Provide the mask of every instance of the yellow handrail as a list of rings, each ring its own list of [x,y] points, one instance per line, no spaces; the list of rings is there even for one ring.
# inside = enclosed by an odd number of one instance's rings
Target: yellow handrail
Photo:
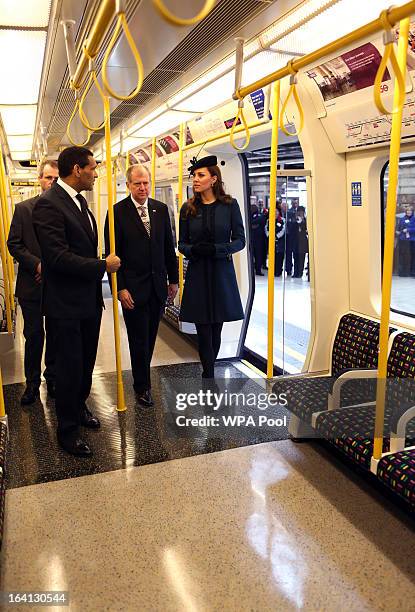
[[[385,47],[383,56],[376,75],[374,83],[374,93],[375,103],[378,109],[381,114],[393,114],[399,111],[404,102],[405,96],[405,80],[396,57],[395,48],[395,35],[391,25],[388,19],[388,10],[382,12],[380,17],[384,24],[385,29],[383,41]],[[388,111],[383,104],[381,97],[381,86],[388,62],[392,65],[398,85],[399,97],[395,102],[392,111]]]
[[[6,175],[3,157],[0,156],[1,189],[2,198],[1,202],[3,221],[4,240],[6,245],[9,230],[10,228],[10,221],[8,209],[8,203],[6,181]],[[12,312],[15,310],[14,291],[14,270],[13,259],[7,248],[6,250],[6,263],[8,272],[7,277],[8,283],[10,308]],[[6,279],[3,280],[6,284]]]
[[[293,61],[291,65],[293,69],[297,72],[304,68],[317,62],[325,57],[343,49],[361,39],[366,38],[383,30],[385,25],[380,17],[342,37],[308,54]],[[266,86],[282,78],[291,74],[289,66],[285,66],[254,82],[247,86],[241,88],[232,95],[234,99],[243,98],[257,90]],[[393,26],[398,22],[415,13],[415,0],[411,1],[403,5],[391,9],[387,12],[388,22]]]
[[[273,360],[274,338],[274,301],[275,245],[276,206],[277,192],[277,175],[278,153],[278,121],[280,101],[280,81],[273,84],[272,128],[271,145],[270,180],[270,196],[269,219],[269,234],[268,238],[269,244],[268,271],[268,326],[267,349],[267,379],[273,378]]]
[[[71,125],[74,118],[79,109],[80,102],[78,98],[76,96],[76,99],[74,109],[68,123],[66,133],[68,138],[72,145],[77,146],[86,146],[88,143],[90,139],[91,135],[91,133],[89,129],[87,131],[87,137],[85,141],[80,143],[75,142],[72,137],[70,129],[71,129]]]
[[[4,184],[3,172],[0,171],[0,197],[1,201],[0,228],[0,256],[2,265],[4,286],[4,292],[6,312],[7,330],[10,335],[12,332],[11,301],[12,303],[8,258],[8,252],[6,248],[6,233],[4,207],[4,197],[3,182]],[[0,169],[3,163],[3,159],[0,155]]]
[[[124,12],[119,12],[116,27],[104,56],[102,67],[102,79],[105,90],[114,98],[121,100],[130,100],[138,94],[142,86],[144,78],[144,69],[141,57],[139,53],[129,29],[125,14]],[[114,91],[110,86],[107,75],[107,64],[121,28],[123,28],[126,37],[136,63],[138,74],[138,78],[137,85],[133,92],[126,96],[124,96]]]
[[[156,171],[156,139],[157,138],[153,137],[152,142],[152,147],[151,168],[151,196],[154,200],[155,197],[156,183],[155,175]]]
[[[100,94],[101,98],[103,98],[104,94],[99,84],[94,68],[90,73],[89,79],[84,91],[80,99],[79,108],[79,117],[81,122],[87,130],[93,132],[98,131],[104,128],[105,124],[105,118],[100,125],[95,127],[90,125],[83,109],[84,101],[85,103],[86,96],[92,86],[94,82],[97,89]]]
[[[233,148],[238,151],[242,151],[246,149],[249,145],[250,141],[250,132],[245,118],[243,109],[244,107],[244,102],[241,98],[238,102],[238,111],[230,131],[230,142]],[[246,137],[244,144],[240,148],[236,145],[234,140],[234,136],[239,118],[243,125],[245,131]]]
[[[106,169],[108,207],[108,215],[110,250],[111,253],[116,253],[114,217],[113,206],[114,208],[114,199],[112,189],[112,175],[111,144],[110,121],[110,105],[108,96],[104,96],[103,100],[104,104],[105,128]],[[119,313],[118,306],[117,273],[112,273],[111,276],[113,307],[113,321],[116,359],[117,381],[117,411],[126,411],[123,383],[122,378],[122,369],[120,345]]]
[[[173,25],[186,26],[195,24],[205,18],[210,12],[213,8],[216,0],[207,0],[204,6],[201,10],[195,17],[189,18],[180,18],[175,15],[164,5],[163,0],[152,0],[155,6],[164,19]]]
[[[394,106],[398,110],[393,114],[392,121],[391,142],[389,168],[389,179],[387,199],[385,237],[382,288],[382,302],[379,347],[379,357],[377,381],[375,430],[373,458],[378,461],[382,457],[387,369],[389,329],[394,248],[397,192],[398,183],[402,120],[404,99],[402,101],[399,83],[396,79],[394,93]],[[398,63],[404,79],[406,74],[407,53],[410,18],[405,18],[400,24],[400,30],[398,48]]]
[[[101,220],[101,175],[99,175],[97,179],[97,221],[96,219],[97,224],[98,236],[98,258],[102,260],[102,243]]]
[[[180,126],[179,141],[179,150],[178,195],[178,209],[177,216],[178,220],[177,227],[177,236],[179,236],[180,222],[180,212],[183,202],[183,155],[185,139],[185,124],[182,123]],[[179,252],[179,305],[182,301],[184,271],[183,268],[183,255]]]
[[[287,136],[294,137],[298,136],[301,132],[304,126],[304,113],[303,109],[297,90],[297,74],[293,68],[292,59],[287,65],[291,73],[290,80],[290,86],[288,94],[282,106],[280,117],[280,127]],[[286,129],[284,122],[284,116],[291,96],[293,96],[298,110],[299,111],[300,121],[299,127],[297,131],[291,132]]]

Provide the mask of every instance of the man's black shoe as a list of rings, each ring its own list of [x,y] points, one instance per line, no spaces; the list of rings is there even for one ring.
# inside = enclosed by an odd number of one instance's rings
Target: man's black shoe
[[[145,391],[140,393],[137,393],[137,399],[138,403],[146,407],[149,407],[154,406],[154,403],[150,389]]]
[[[49,396],[54,399],[56,396],[56,386],[54,381],[50,380],[48,380],[47,383],[47,391]]]
[[[94,429],[100,429],[100,422],[98,418],[92,414],[85,404],[81,409],[81,414],[80,419],[81,425],[87,428]]]
[[[34,403],[39,397],[39,388],[37,385],[31,384],[27,384],[26,388],[22,396],[20,401],[21,405],[29,405]]]
[[[73,441],[69,441],[62,439],[58,437],[58,442],[61,447],[67,452],[73,455],[81,457],[88,457],[92,456],[92,451],[86,442],[84,442],[81,438],[77,438]]]

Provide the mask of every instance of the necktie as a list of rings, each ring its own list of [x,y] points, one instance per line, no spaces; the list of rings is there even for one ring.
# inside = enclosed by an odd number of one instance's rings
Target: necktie
[[[145,205],[139,205],[138,204],[137,209],[142,221],[148,235],[149,237],[150,235],[150,223],[148,219],[147,218],[147,213]]]
[[[81,211],[88,223],[88,224],[92,231],[93,234],[94,232],[93,227],[91,221],[88,211],[88,207],[86,199],[79,193],[75,196],[79,202],[81,207]]]

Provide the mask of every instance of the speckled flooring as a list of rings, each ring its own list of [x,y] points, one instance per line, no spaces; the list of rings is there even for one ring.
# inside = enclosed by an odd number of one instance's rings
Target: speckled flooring
[[[6,524],[2,558],[2,590],[68,590],[71,610],[86,612],[110,610],[150,612],[288,611],[411,612],[415,598],[415,566],[413,559],[415,536],[407,518],[317,445],[295,445],[286,440],[89,476],[8,490],[6,502]]]
[[[132,386],[131,371],[123,371],[124,387],[127,410],[123,412],[116,412],[116,373],[107,373],[94,376],[92,392],[87,405],[101,421],[101,429],[97,431],[83,429],[81,434],[91,447],[94,453],[91,458],[76,458],[60,449],[56,440],[56,420],[53,401],[48,398],[43,387],[40,400],[30,406],[22,408],[19,400],[25,386],[21,384],[5,385],[4,391],[9,427],[8,464],[6,483],[8,489],[16,487],[136,466],[222,450],[229,448],[288,438],[289,412],[282,407],[270,408],[269,416],[286,420],[286,424],[275,426],[258,425],[259,411],[256,406],[248,406],[238,411],[225,409],[217,411],[197,407],[178,410],[176,404],[177,393],[190,393],[201,389],[201,367],[198,362],[152,367],[152,391],[156,406],[146,409],[137,403]],[[263,392],[260,381],[248,378],[230,362],[222,361],[216,366],[217,386],[211,393],[221,391],[225,386],[230,392],[237,391],[254,397]],[[225,426],[221,420],[223,414],[234,417],[242,414],[248,418],[250,414],[255,420],[255,426]],[[200,418],[206,415],[219,420],[219,425],[210,426],[208,421],[199,425],[177,426],[175,418]]]

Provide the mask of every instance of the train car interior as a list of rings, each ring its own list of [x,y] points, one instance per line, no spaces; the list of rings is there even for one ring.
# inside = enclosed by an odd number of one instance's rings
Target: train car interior
[[[66,606],[70,610],[228,611],[331,610],[411,612],[415,599],[415,272],[415,1],[349,0],[0,0],[0,143],[0,545],[1,607],[19,610]],[[79,424],[88,453],[78,456],[62,443],[62,408],[78,378],[72,360],[51,386],[47,342],[52,330],[69,330],[76,316],[46,310],[55,271],[60,273],[56,288],[96,281],[103,309],[89,398],[79,392]],[[119,253],[127,252],[120,220],[133,203],[142,233],[128,249],[144,252],[153,296],[157,293],[157,275],[169,283],[168,298],[162,301],[146,396],[137,388],[137,363],[149,356],[134,341],[122,292],[140,276]],[[69,147],[96,163],[90,190],[67,191],[91,232],[95,254],[86,262],[79,243],[71,248],[68,226],[56,237],[53,223],[64,223],[65,213],[41,217],[49,197],[66,182],[62,159]],[[207,203],[198,193],[199,167],[214,181],[211,166],[219,169],[225,195]],[[205,306],[212,329],[219,325],[219,344],[213,347],[214,376],[207,375],[202,345]],[[35,333],[29,323],[29,310],[42,328],[38,364],[44,374],[27,403]],[[21,233],[19,251],[15,229],[25,220],[38,247],[36,258]],[[138,205],[132,194],[134,176],[147,177],[148,194]],[[29,270],[38,298],[21,297],[20,275]],[[97,280],[77,269],[81,261],[109,270]],[[231,224],[226,241],[218,240],[220,214]],[[193,244],[192,228],[202,219],[209,229]],[[170,229],[155,247],[163,214]],[[191,294],[200,311],[193,318],[186,315]],[[155,263],[172,243],[170,256],[159,271]],[[237,306],[239,298],[244,315],[217,315]],[[111,255],[121,256],[120,269],[108,267]],[[69,313],[78,293],[66,298]],[[63,269],[69,254],[74,268]],[[196,165],[209,155],[217,161]]]

